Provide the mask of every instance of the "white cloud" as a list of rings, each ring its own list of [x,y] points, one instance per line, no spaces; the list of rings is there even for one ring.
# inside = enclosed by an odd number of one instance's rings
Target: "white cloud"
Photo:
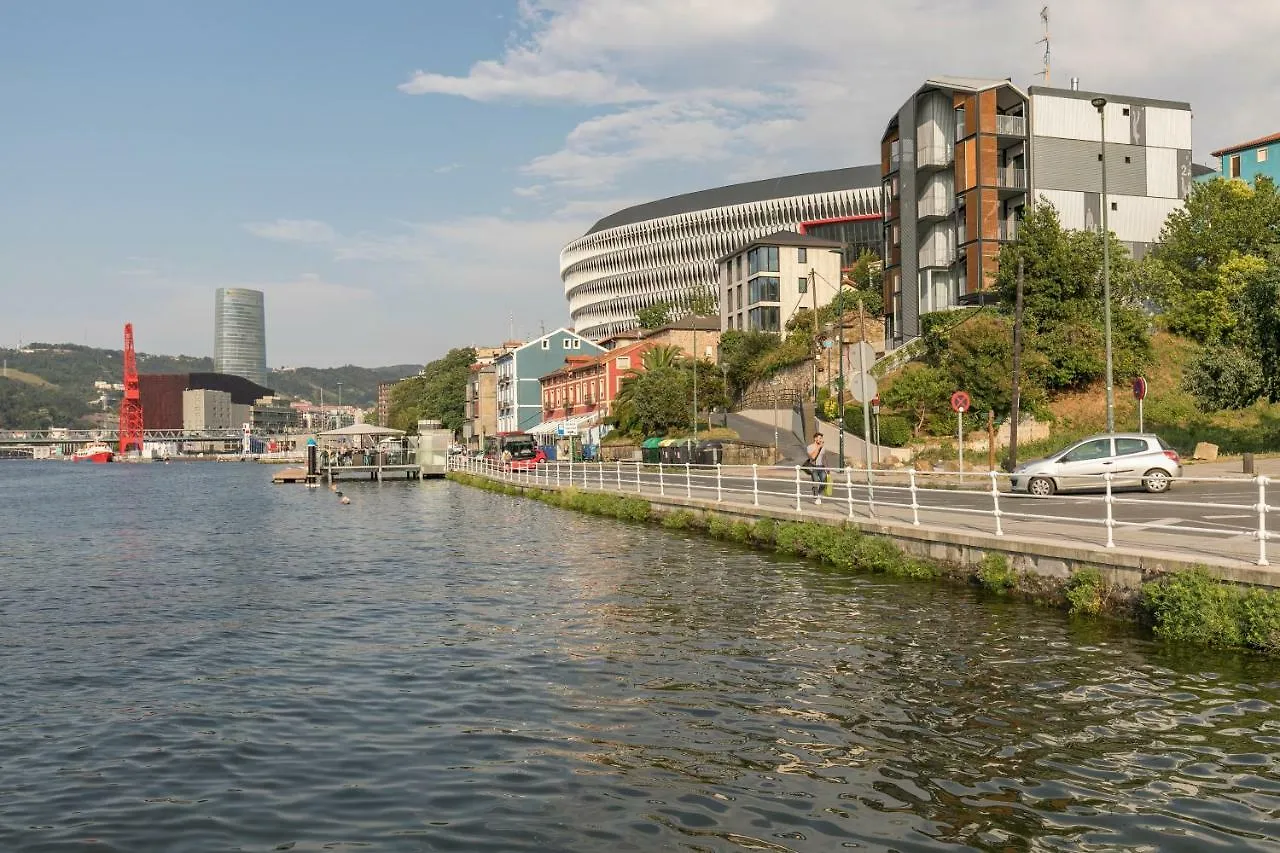
[[[455,162],[438,167],[432,171],[436,174],[447,174],[457,170],[457,169],[461,168],[461,164]]]
[[[336,231],[326,223],[315,220],[278,219],[272,222],[247,223],[244,227],[250,233],[261,238],[281,242],[314,243],[325,243],[333,241],[337,236]]]
[[[1020,0],[960,0],[944,5],[914,0],[889,5],[851,0],[808,0],[801,7],[785,0],[524,0],[510,47],[499,57],[476,62],[465,76],[421,73],[401,89],[455,95],[481,101],[508,100],[594,105],[598,110],[569,131],[561,148],[530,157],[521,171],[547,187],[574,196],[613,189],[661,186],[672,165],[705,164],[705,178],[694,186],[668,187],[672,192],[711,186],[740,175],[758,176],[876,162],[879,137],[889,117],[926,77],[941,74],[1011,78],[1022,86],[1042,83],[1039,6]],[[1280,4],[1222,0],[1211,16],[1194,0],[1081,0],[1054,10],[1052,83],[1061,86],[1079,75],[1082,88],[1191,102],[1196,111],[1197,160],[1217,145],[1264,134],[1266,117],[1280,113],[1280,91],[1273,85],[1272,46],[1280,36]]]

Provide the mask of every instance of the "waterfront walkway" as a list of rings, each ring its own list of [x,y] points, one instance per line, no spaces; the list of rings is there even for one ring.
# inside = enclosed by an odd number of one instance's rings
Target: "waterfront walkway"
[[[1004,551],[1037,573],[1061,575],[1087,565],[1111,570],[1114,581],[1135,586],[1153,573],[1200,564],[1235,582],[1280,587],[1280,572],[1269,568],[1268,545],[1280,523],[1266,502],[1270,478],[1233,475],[1183,478],[1166,494],[1102,489],[1090,494],[1036,498],[1008,493],[1006,475],[986,472],[960,478],[955,474],[845,469],[832,471],[832,491],[815,504],[808,473],[794,467],[710,466],[644,466],[633,463],[549,463],[532,472],[505,472],[481,460],[455,459],[455,469],[519,485],[548,489],[572,488],[638,497],[664,508],[709,511],[731,516],[857,524],[863,530],[892,537],[911,553],[960,564],[978,560],[988,551]]]

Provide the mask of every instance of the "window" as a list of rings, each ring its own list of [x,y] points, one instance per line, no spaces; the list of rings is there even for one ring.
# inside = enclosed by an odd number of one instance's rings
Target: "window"
[[[1269,150],[1268,148],[1259,148],[1256,153],[1257,161],[1260,163],[1267,162],[1268,158]]]
[[[616,360],[616,367],[620,370],[627,370],[631,369],[631,360],[630,356],[619,356]]]
[[[563,349],[567,350],[571,348],[571,344],[570,339],[566,338],[562,339],[562,343]]]
[[[1130,116],[1130,108],[1126,107],[1122,109],[1122,115],[1125,116]]]
[[[778,246],[762,246],[748,251],[748,277],[761,272],[779,272],[779,263]]]
[[[798,280],[798,291],[801,295],[807,293],[808,287],[808,277],[800,277]]]
[[[1064,462],[1076,462],[1089,461],[1106,458],[1111,455],[1111,441],[1109,438],[1090,441],[1076,447],[1062,457],[1059,461]]]
[[[1111,202],[1110,204],[1110,208],[1113,212],[1118,210],[1118,203],[1116,202]]]
[[[550,348],[550,340],[543,340],[541,345],[542,349],[546,350]]]
[[[743,256],[739,255],[735,260],[736,264],[736,279],[742,279]]]
[[[761,302],[780,302],[779,289],[780,279],[775,276],[758,276],[749,281],[749,305]]]
[[[1240,155],[1232,155],[1229,159],[1229,177],[1234,178],[1239,178],[1241,171]]]
[[[573,349],[581,349],[581,340],[575,338],[573,341]]]
[[[750,329],[754,331],[778,332],[780,328],[779,321],[779,307],[760,307],[749,310],[749,321]]]
[[[1144,439],[1130,438],[1116,438],[1116,455],[1120,456],[1137,454],[1149,451],[1147,443]]]
[[[1125,156],[1124,161],[1127,164],[1131,164],[1132,160],[1131,156]]]
[[[797,248],[797,262],[801,264],[807,263],[807,248]]]

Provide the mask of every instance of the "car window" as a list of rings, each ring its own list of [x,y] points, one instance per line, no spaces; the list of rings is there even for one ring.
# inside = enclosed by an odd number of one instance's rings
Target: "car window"
[[[1111,455],[1110,439],[1096,439],[1079,445],[1062,457],[1062,462],[1079,462],[1105,458]]]
[[[1137,438],[1116,438],[1116,454],[1119,456],[1130,455],[1147,452],[1149,448],[1146,440]]]

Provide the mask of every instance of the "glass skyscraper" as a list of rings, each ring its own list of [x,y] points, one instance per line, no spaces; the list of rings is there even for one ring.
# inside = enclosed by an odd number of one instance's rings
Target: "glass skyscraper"
[[[265,342],[264,294],[260,291],[241,288],[221,288],[216,291],[214,362],[216,372],[239,376],[261,385],[266,385],[267,375]]]

